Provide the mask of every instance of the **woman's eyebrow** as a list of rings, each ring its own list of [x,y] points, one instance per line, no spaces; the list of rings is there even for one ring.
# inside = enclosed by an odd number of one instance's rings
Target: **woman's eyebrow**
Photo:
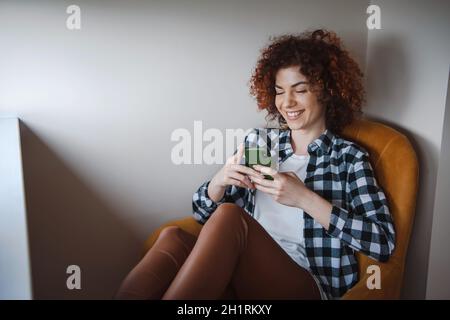
[[[301,84],[306,84],[309,82],[305,81],[300,81],[296,83],[292,85],[291,84],[291,88],[295,87]],[[282,87],[276,84],[275,83],[275,87],[280,88],[278,89],[282,89]]]

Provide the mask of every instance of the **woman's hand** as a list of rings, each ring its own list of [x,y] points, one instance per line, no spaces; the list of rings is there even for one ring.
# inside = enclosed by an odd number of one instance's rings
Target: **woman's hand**
[[[246,188],[255,189],[255,187],[250,180],[248,176],[254,178],[259,177],[263,178],[264,176],[251,168],[239,164],[244,154],[244,144],[241,142],[237,153],[228,158],[225,164],[210,181],[208,188],[208,195],[213,201],[218,202],[224,195],[227,185],[233,185]]]
[[[259,165],[255,165],[254,168],[258,171],[272,176],[275,180],[270,180],[262,178],[252,178],[252,181],[257,189],[270,195],[271,195],[274,200],[282,204],[293,207],[302,207],[303,200],[307,199],[311,192],[298,177],[294,172],[278,172],[272,168]]]
[[[332,207],[332,204],[308,188],[303,183],[294,172],[278,172],[272,168],[259,165],[253,167],[258,171],[272,176],[274,179],[273,181],[261,178],[251,178],[257,190],[260,190],[271,195],[274,200],[282,204],[293,207],[298,207],[306,212],[318,222],[327,230],[328,230],[330,223]]]

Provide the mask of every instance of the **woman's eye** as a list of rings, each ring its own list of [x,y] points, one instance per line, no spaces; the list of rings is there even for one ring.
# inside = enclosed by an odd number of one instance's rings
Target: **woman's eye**
[[[296,91],[296,93],[304,93],[308,91],[306,90],[302,90],[300,91]]]
[[[276,92],[276,95],[280,95],[284,93],[285,92]]]

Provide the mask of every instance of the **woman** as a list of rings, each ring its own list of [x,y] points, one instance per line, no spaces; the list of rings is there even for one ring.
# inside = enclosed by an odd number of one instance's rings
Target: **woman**
[[[244,139],[245,145],[249,143],[266,146],[268,151],[277,154],[277,169],[261,166],[251,168],[240,164],[245,149],[243,143],[213,178],[201,185],[193,197],[194,217],[204,225],[197,238],[177,227],[165,228],[152,248],[124,281],[117,298],[175,299],[211,299],[235,297],[242,299],[316,299],[339,298],[359,280],[355,250],[379,261],[386,261],[394,250],[395,234],[385,195],[377,185],[367,152],[356,144],[340,137],[339,132],[359,114],[363,100],[362,73],[334,33],[323,29],[299,34],[276,37],[262,52],[250,82],[252,95],[256,97],[258,108],[267,110],[269,118],[278,120],[281,129],[261,128],[252,130]],[[273,180],[265,179],[263,175],[271,175]]]

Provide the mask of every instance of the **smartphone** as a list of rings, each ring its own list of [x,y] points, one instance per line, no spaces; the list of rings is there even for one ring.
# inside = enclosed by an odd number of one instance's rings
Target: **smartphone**
[[[254,165],[260,165],[264,166],[271,167],[271,157],[266,148],[265,148],[246,147],[245,150],[244,154],[245,158],[245,165],[248,167],[253,168]],[[264,175],[265,179],[271,180],[275,180],[274,179],[271,175]]]

